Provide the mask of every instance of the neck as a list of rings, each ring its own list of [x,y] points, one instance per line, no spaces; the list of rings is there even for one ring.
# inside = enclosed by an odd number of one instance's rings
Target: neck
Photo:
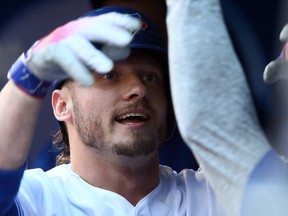
[[[95,151],[90,148],[88,155],[86,151],[82,156],[78,151],[75,155],[71,153],[71,169],[88,183],[94,186],[114,192],[126,198],[132,205],[136,205],[139,201],[154,189],[159,184],[159,166],[158,151],[148,156],[140,156],[136,158],[130,158],[122,156],[107,156],[107,154],[95,153]]]

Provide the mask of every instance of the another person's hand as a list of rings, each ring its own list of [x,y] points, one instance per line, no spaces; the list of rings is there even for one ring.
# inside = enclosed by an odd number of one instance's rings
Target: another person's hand
[[[22,55],[12,67],[8,73],[8,78],[12,78],[18,86],[32,96],[43,96],[42,93],[34,93],[37,89],[39,85],[43,85],[43,81],[48,86],[52,81],[62,79],[73,79],[83,85],[88,86],[94,84],[94,79],[91,71],[102,73],[108,73],[113,67],[113,60],[117,60],[125,58],[129,55],[130,50],[128,46],[133,37],[133,33],[140,28],[140,24],[138,20],[130,16],[112,12],[110,13],[93,17],[84,17],[68,23],[56,29],[48,35],[35,43],[26,53]],[[103,44],[102,48],[98,49],[92,44]],[[31,85],[31,76],[36,79],[36,83]],[[30,77],[26,83],[22,81]]]
[[[275,60],[270,62],[265,68],[263,76],[265,82],[268,83],[272,83],[278,80],[284,79],[288,79],[288,44],[287,46],[288,40],[288,24],[286,24],[282,30],[280,34],[280,40],[284,42],[285,42],[283,49],[279,58]]]

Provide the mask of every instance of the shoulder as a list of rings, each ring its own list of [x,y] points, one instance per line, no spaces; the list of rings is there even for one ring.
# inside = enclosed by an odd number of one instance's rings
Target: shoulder
[[[24,182],[26,179],[30,181],[35,181],[39,180],[43,181],[47,180],[48,181],[52,180],[56,178],[64,178],[73,174],[73,173],[70,168],[70,165],[68,164],[64,164],[53,168],[47,171],[46,172],[39,168],[31,169],[29,169],[24,172],[23,178]]]
[[[159,193],[162,200],[166,200],[168,204],[172,202],[177,206],[179,211],[184,208],[186,212],[193,212],[193,215],[207,215],[209,211],[213,213],[213,215],[225,215],[223,211],[222,207],[217,200],[214,193],[209,185],[204,173],[202,169],[195,171],[191,169],[185,169],[178,173],[173,170],[169,167],[165,166],[160,166],[160,187],[161,189]],[[195,205],[195,203],[202,203],[203,205]],[[209,206],[209,209],[202,206]]]
[[[187,181],[187,180],[200,183],[202,182],[206,182],[205,174],[204,174],[203,170],[199,168],[197,171],[190,169],[184,169],[179,173],[178,173],[168,166],[160,165],[160,177],[163,179],[174,179],[174,180],[179,182],[183,181]]]
[[[38,168],[34,169],[29,169],[25,171],[21,182],[20,190],[19,191],[21,195],[21,193],[38,194],[49,194],[54,192],[52,191],[59,191],[63,190],[64,187],[68,180],[71,176],[76,175],[70,168],[70,166],[65,164],[66,165],[61,165],[54,168],[46,172],[41,169]]]
[[[167,188],[164,190],[179,190],[184,194],[192,192],[193,194],[196,190],[199,191],[203,191],[203,193],[207,193],[207,184],[208,184],[203,171],[200,169],[196,171],[195,171],[191,169],[185,169],[178,173],[169,167],[160,165],[160,180],[163,188]]]
[[[56,210],[61,212],[67,210],[68,206],[61,206],[60,204],[67,201],[67,196],[66,191],[67,181],[72,175],[76,175],[70,169],[69,165],[60,165],[46,172],[39,168],[26,170],[24,173],[21,183],[17,196],[18,204],[23,211],[27,215],[36,215],[43,211],[45,212],[49,212],[54,215],[50,212]],[[55,207],[55,209],[48,209],[52,202]]]
[[[71,170],[70,165],[71,164],[64,164],[57,166],[47,171],[46,170],[46,175],[51,178],[55,177],[59,177],[62,178],[68,175],[76,174]]]

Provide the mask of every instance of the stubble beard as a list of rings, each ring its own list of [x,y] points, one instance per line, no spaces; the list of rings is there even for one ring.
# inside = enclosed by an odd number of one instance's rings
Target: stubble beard
[[[77,130],[81,140],[85,145],[94,149],[99,152],[104,152],[105,150],[112,151],[112,153],[115,153],[120,156],[124,156],[128,157],[135,158],[139,156],[148,155],[156,150],[160,144],[160,141],[156,133],[154,133],[149,136],[144,136],[138,131],[129,131],[129,139],[126,139],[114,141],[112,135],[113,137],[113,132],[112,128],[108,133],[110,133],[110,140],[104,140],[105,135],[105,131],[100,119],[87,115],[85,115],[76,99],[74,97],[73,101],[75,120],[75,126]]]

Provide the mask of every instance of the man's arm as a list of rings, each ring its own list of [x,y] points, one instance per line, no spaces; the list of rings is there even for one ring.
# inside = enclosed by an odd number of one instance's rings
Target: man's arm
[[[22,91],[16,86],[11,79],[3,88],[0,94],[0,129],[1,133],[0,150],[0,169],[9,170],[17,169],[23,165],[26,159],[29,149],[34,130],[41,104],[41,99],[30,96]]]
[[[17,87],[11,79],[4,87],[0,93],[0,129],[1,133],[0,144],[0,215],[5,215],[13,204],[14,198],[16,196],[25,167],[25,162],[30,146],[38,114],[41,104],[41,100],[28,95]],[[12,209],[17,210],[16,205]]]
[[[193,152],[203,170],[212,188],[230,216],[240,215],[241,202],[244,189],[250,174],[264,155],[269,151],[270,147],[258,123],[248,86],[241,66],[234,51],[222,17],[220,5],[218,0],[203,0],[199,1],[191,0],[167,0],[168,10],[167,23],[169,39],[169,63],[172,94],[175,113],[181,134]]]

